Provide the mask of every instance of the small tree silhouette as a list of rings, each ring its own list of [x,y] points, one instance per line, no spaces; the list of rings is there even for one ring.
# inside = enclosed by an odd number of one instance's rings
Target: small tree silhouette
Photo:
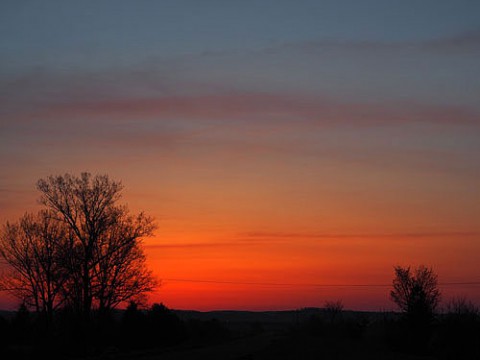
[[[391,298],[406,315],[408,319],[414,322],[429,322],[432,318],[440,300],[440,292],[438,288],[437,276],[432,269],[424,266],[419,266],[413,272],[409,266],[405,268],[398,266],[395,269],[395,277],[393,281],[393,289],[390,294]]]
[[[328,317],[330,321],[330,323],[334,323],[334,322],[342,312],[344,308],[344,306],[341,300],[337,300],[335,301],[326,301],[324,305],[324,310]]]
[[[457,297],[450,300],[446,305],[447,317],[451,320],[459,321],[465,323],[469,323],[477,321],[480,315],[480,310],[475,304],[464,297]]]
[[[405,315],[404,320],[400,325],[402,330],[395,339],[402,348],[417,353],[425,353],[432,331],[431,323],[440,299],[440,292],[437,285],[437,276],[432,269],[421,265],[412,271],[410,267],[405,268],[398,266],[395,269],[395,277],[393,281],[393,289],[390,294],[391,298],[399,307]]]

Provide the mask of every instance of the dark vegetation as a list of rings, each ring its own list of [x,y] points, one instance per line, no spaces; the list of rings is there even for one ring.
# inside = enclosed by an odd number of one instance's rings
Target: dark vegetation
[[[442,313],[438,311],[441,295],[438,287],[437,276],[431,268],[395,267],[390,298],[399,306],[399,313],[346,312],[341,301],[327,301],[322,309],[306,309],[278,312],[246,312],[224,311],[207,313],[171,310],[161,304],[145,307],[139,305],[144,295],[153,289],[156,282],[146,266],[141,239],[152,234],[155,227],[152,219],[141,213],[132,217],[126,207],[118,204],[123,186],[105,176],[93,176],[84,172],[79,178],[68,174],[40,180],[37,184],[43,209],[36,214],[26,214],[19,221],[5,224],[0,234],[0,257],[7,267],[0,280],[0,289],[8,292],[21,302],[17,312],[0,312],[0,359],[26,359],[37,358],[60,359],[78,358],[163,359],[438,359],[480,359],[480,315],[477,307],[464,298],[451,299]]]
[[[480,319],[478,309],[465,299],[455,299],[448,304],[446,312],[434,316],[428,326],[421,329],[426,332],[416,339],[418,332],[405,314],[389,312],[357,312],[341,310],[332,318],[331,308],[310,308],[291,311],[254,312],[233,311],[203,312],[170,310],[161,304],[155,304],[145,310],[132,301],[125,310],[116,310],[107,318],[94,312],[90,323],[86,325],[66,311],[56,312],[52,325],[47,329],[39,313],[30,312],[22,305],[17,312],[5,313],[0,319],[0,359],[29,359],[47,355],[49,359],[89,358],[98,359],[197,359],[201,358],[216,359],[410,359],[478,359],[480,355]]]

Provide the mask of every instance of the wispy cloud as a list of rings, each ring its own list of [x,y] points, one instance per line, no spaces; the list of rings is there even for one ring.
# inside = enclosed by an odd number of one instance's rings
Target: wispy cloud
[[[448,37],[440,38],[422,42],[419,43],[419,47],[427,50],[447,52],[449,53],[454,52],[468,52],[473,51],[477,52],[480,51],[480,29],[476,29],[469,31],[465,32]]]
[[[109,123],[123,119],[147,118],[156,120],[187,119],[229,120],[246,119],[266,122],[286,120],[294,121],[297,126],[305,121],[310,125],[328,126],[349,125],[360,126],[398,124],[417,122],[456,125],[480,125],[480,114],[466,107],[443,105],[433,105],[410,102],[383,104],[347,103],[320,97],[306,97],[277,94],[244,92],[246,93],[194,96],[173,96],[150,98],[124,98],[100,101],[72,101],[40,106],[36,111],[18,112],[16,116],[9,115],[9,121],[24,122],[51,122],[56,123],[71,118],[95,119],[102,118]]]
[[[328,239],[344,239],[365,238],[369,239],[386,238],[418,238],[449,237],[476,237],[480,236],[480,232],[472,231],[447,231],[443,232],[410,232],[388,233],[341,233],[301,232],[252,232],[242,233],[238,235],[257,241],[255,240],[262,239],[319,239],[323,238]]]
[[[230,240],[211,242],[179,242],[173,243],[169,242],[163,243],[146,244],[145,248],[149,250],[166,250],[171,249],[176,250],[197,249],[201,250],[231,248],[239,247],[243,248],[248,247],[260,247],[269,246],[274,243],[279,245],[284,244],[292,244],[292,241],[313,240],[377,240],[381,239],[402,240],[416,240],[438,238],[476,238],[480,236],[480,231],[418,231],[391,233],[349,233],[295,232],[254,231],[239,233]]]
[[[480,52],[480,29],[473,30],[450,36],[420,41],[374,41],[370,40],[366,41],[356,40],[337,40],[321,39],[314,41],[293,42],[285,43],[269,47],[263,49],[262,52],[270,54],[275,54],[284,52],[297,51],[313,54],[328,51],[374,52],[391,52],[400,51],[427,52],[439,54],[459,54],[476,52]]]
[[[379,139],[368,136],[363,143],[361,137],[341,136],[361,129],[394,128],[403,125],[435,125],[435,134],[443,137],[454,128],[461,132],[470,131],[477,132],[480,128],[480,114],[466,107],[415,103],[375,104],[341,102],[327,98],[294,96],[283,94],[244,92],[238,93],[186,96],[166,96],[154,98],[126,98],[79,101],[74,99],[42,106],[34,111],[18,112],[14,115],[5,116],[1,119],[2,135],[7,143],[14,133],[17,147],[21,144],[36,145],[47,150],[52,143],[77,148],[87,145],[101,156],[98,150],[107,148],[132,157],[152,149],[156,155],[187,154],[195,159],[204,154],[213,154],[213,158],[238,159],[252,159],[264,154],[271,154],[320,158],[328,161],[381,167],[387,169],[394,167],[413,168],[423,171],[443,171],[468,173],[478,176],[479,170],[475,153],[471,151],[468,139],[463,139],[463,145],[450,148],[430,146],[428,141],[420,146],[409,146],[408,141],[403,146],[393,146],[387,141],[389,134],[385,133]],[[321,141],[311,134],[327,134],[322,130],[338,130],[342,132],[338,137],[339,141],[331,141],[323,136]],[[413,128],[408,131],[409,136],[417,130]]]
[[[236,247],[244,247],[247,245],[253,245],[253,242],[250,244],[243,243],[237,240],[232,241],[224,242],[213,242],[191,243],[172,243],[150,244],[146,244],[144,248],[151,249],[197,249],[210,248],[215,249],[213,248]]]

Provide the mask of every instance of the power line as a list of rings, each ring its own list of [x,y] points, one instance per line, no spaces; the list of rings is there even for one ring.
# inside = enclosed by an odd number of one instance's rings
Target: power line
[[[304,287],[360,287],[364,288],[373,287],[391,287],[392,284],[332,284],[306,283],[301,284],[297,283],[280,283],[258,282],[225,281],[217,280],[208,280],[186,279],[172,278],[162,279],[165,281],[178,282],[201,283],[223,284],[242,285],[267,286],[281,286]],[[475,286],[480,285],[480,281],[464,281],[462,282],[448,282],[438,283],[438,286]]]

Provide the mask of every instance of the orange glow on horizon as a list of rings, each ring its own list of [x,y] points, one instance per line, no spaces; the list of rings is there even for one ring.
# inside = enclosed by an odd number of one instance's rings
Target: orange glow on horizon
[[[169,141],[159,146],[159,139],[150,137],[150,122],[142,123],[145,127],[128,147],[116,137],[110,151],[97,151],[94,145],[72,155],[78,162],[59,160],[54,166],[22,168],[16,173],[18,191],[4,193],[0,221],[15,220],[25,212],[37,210],[35,184],[37,178],[68,172],[77,173],[87,170],[93,173],[104,173],[123,182],[125,188],[123,200],[134,213],[143,211],[157,219],[158,229],[154,237],[144,240],[148,261],[154,273],[164,283],[149,299],[176,308],[208,310],[217,309],[272,309],[320,306],[327,300],[342,299],[348,309],[392,309],[393,305],[388,298],[389,288],[319,287],[311,284],[390,284],[394,265],[425,265],[434,267],[441,281],[479,281],[477,255],[480,250],[478,220],[480,206],[475,169],[471,170],[468,156],[459,164],[454,153],[448,158],[430,149],[395,148],[386,140],[399,135],[415,138],[422,126],[410,124],[401,130],[397,124],[381,129],[383,137],[377,137],[377,129],[364,128],[352,130],[345,126],[333,127],[324,132],[308,121],[295,128],[292,122],[258,122],[245,132],[241,122],[207,122],[179,121],[176,126],[195,129],[184,134],[177,128],[162,133]],[[446,289],[447,294],[457,291],[480,303],[479,287]],[[432,130],[440,138],[446,134],[446,129],[432,124]],[[175,281],[167,279],[225,282],[221,283]],[[465,129],[455,130],[464,136]],[[143,153],[136,148],[144,145]],[[288,286],[267,284],[294,284]]]
[[[124,199],[134,213],[143,210],[157,219],[158,229],[154,237],[143,239],[149,266],[162,284],[150,297],[149,302],[162,302],[171,308],[204,310],[227,309],[264,310],[320,307],[328,300],[341,299],[347,308],[361,310],[396,309],[388,297],[394,266],[427,264],[438,273],[440,282],[478,281],[478,265],[476,255],[480,251],[479,235],[473,227],[463,226],[463,232],[453,226],[463,221],[468,226],[468,217],[451,217],[440,226],[421,226],[422,222],[433,224],[451,214],[449,210],[420,204],[414,210],[410,203],[416,199],[403,199],[396,194],[382,193],[383,198],[366,188],[366,194],[358,193],[355,198],[331,193],[334,182],[325,182],[313,190],[316,181],[286,174],[288,184],[303,180],[303,186],[298,188],[295,197],[289,193],[294,190],[284,182],[266,181],[258,173],[247,176],[248,182],[235,178],[211,181],[210,187],[202,179],[195,181],[181,177],[177,187],[167,186],[164,198],[148,196],[158,192],[153,184],[138,183],[126,189]],[[444,301],[454,295],[465,295],[474,301],[480,302],[479,287],[444,287]],[[13,219],[22,213],[20,208],[11,210],[3,220]],[[341,187],[352,189],[353,183],[343,176]],[[363,287],[326,285],[365,285],[369,284],[386,286]],[[396,211],[385,211],[394,204]],[[436,200],[434,194],[427,195],[432,197],[432,205]]]
[[[304,307],[321,307],[327,300],[341,299],[347,308],[361,310],[396,309],[389,299],[390,284],[392,280],[394,265],[416,265],[425,263],[431,265],[439,274],[440,282],[455,282],[466,278],[475,279],[477,267],[476,260],[465,261],[460,254],[467,249],[472,252],[480,250],[473,234],[458,234],[455,242],[447,243],[436,253],[431,252],[432,247],[438,246],[438,234],[417,235],[415,240],[396,235],[347,236],[321,235],[302,238],[298,233],[295,241],[271,238],[253,239],[238,239],[231,242],[212,240],[208,236],[198,237],[196,242],[189,241],[189,235],[164,244],[160,238],[149,239],[146,245],[151,267],[161,281],[161,285],[151,297],[151,301],[164,303],[172,308],[205,310],[226,309],[261,310],[276,309],[294,309]],[[443,287],[444,300],[460,294],[478,301],[478,287]],[[216,238],[233,238],[225,234]],[[352,286],[351,285],[370,285],[376,286]],[[452,263],[456,263],[456,267],[452,268]]]

